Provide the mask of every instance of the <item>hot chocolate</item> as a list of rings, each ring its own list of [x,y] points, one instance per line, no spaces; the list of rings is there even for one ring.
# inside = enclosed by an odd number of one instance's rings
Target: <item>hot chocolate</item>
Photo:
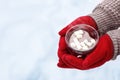
[[[68,46],[68,50],[72,52],[69,52],[73,54],[73,55],[77,55],[77,57],[80,57],[89,53],[91,52],[89,51],[92,51],[95,47],[99,39],[99,35],[97,31],[92,27],[88,25],[84,24],[78,24],[80,25],[76,25],[70,28],[67,32],[65,38],[65,40]]]
[[[91,37],[90,36],[88,32],[83,30],[79,30],[74,32],[73,33],[70,38],[69,40],[69,44],[71,48],[72,48],[79,51],[85,51],[91,49],[95,44],[95,39],[94,39]]]

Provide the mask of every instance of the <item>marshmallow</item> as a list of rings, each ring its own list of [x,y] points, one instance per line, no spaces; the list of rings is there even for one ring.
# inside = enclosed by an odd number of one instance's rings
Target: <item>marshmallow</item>
[[[83,46],[82,49],[84,50],[88,50],[89,49],[88,46]]]
[[[71,42],[70,45],[72,48],[76,48],[74,47],[76,46],[74,42]]]
[[[70,43],[71,48],[76,49],[74,50],[84,51],[88,50],[95,44],[95,40],[89,36],[88,32],[81,30],[77,30],[79,31],[76,31],[71,35],[69,45]]]
[[[84,42],[87,46],[91,47],[92,45],[92,43],[90,42],[86,39],[85,38]]]
[[[88,43],[88,40],[86,39],[85,38],[84,43]]]
[[[79,45],[80,44],[77,38],[75,37],[73,40],[75,44],[75,45]]]
[[[84,42],[82,42],[79,44],[83,47],[86,46]]]
[[[77,50],[81,50],[83,48],[79,45],[77,45]]]
[[[75,36],[78,38],[82,38],[84,36],[80,34]]]
[[[79,35],[80,34],[83,34],[85,32],[82,30],[78,30]]]
[[[80,44],[77,38],[74,38],[73,40],[77,50],[81,50],[82,48],[80,45]]]
[[[77,35],[85,33],[82,31],[84,30],[77,30],[79,31],[75,31],[74,34]]]
[[[89,40],[91,41],[91,43],[95,44],[95,40],[93,39]]]

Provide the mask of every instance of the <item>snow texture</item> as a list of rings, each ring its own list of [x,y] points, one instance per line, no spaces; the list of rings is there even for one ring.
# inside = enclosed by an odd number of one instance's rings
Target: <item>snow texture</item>
[[[119,56],[115,61],[110,61],[103,65],[103,66],[93,69],[84,71],[80,70],[72,69],[73,70],[67,69],[62,69],[57,67],[56,65],[58,60],[57,53],[58,43],[59,37],[57,33],[60,30],[76,18],[83,15],[86,15],[92,12],[92,11],[95,7],[100,1],[101,0],[0,0],[0,80],[120,80],[120,70],[119,63],[120,65],[120,60]]]

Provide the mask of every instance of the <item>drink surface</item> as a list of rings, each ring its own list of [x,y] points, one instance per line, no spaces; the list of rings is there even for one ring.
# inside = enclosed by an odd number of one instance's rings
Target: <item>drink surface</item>
[[[72,49],[79,51],[87,51],[94,47],[96,42],[94,38],[91,37],[87,31],[83,30],[78,30],[74,32],[73,32],[70,37],[69,40],[69,44]]]

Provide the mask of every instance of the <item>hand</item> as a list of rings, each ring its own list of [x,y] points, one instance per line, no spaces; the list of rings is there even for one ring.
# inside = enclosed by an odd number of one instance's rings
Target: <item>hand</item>
[[[65,48],[67,48],[67,46],[64,40],[66,39],[64,39],[65,37],[66,31],[73,26],[79,24],[87,24],[95,28],[96,30],[97,28],[97,26],[94,20],[89,16],[82,16],[84,17],[80,17],[75,20],[70,24],[60,31],[59,34],[61,36],[59,44],[58,54],[59,60],[58,66],[62,65],[62,67],[67,68],[74,68],[71,66],[69,66],[65,64],[61,58],[61,57],[64,53],[64,52],[69,54],[69,51]]]
[[[74,68],[78,69],[83,70],[94,68],[100,66],[109,60],[113,57],[113,46],[112,42],[110,38],[106,33],[105,35],[101,36],[99,41],[95,49],[88,55],[83,59],[84,58],[78,58],[70,54],[70,52],[68,52],[66,47],[68,46],[66,45],[64,37],[62,37],[60,38],[60,42],[58,52],[59,56],[62,61],[63,62],[59,61],[58,66],[63,68],[63,65],[60,64],[63,63],[64,63],[65,66],[66,64],[66,68]]]
[[[70,54],[72,53],[68,51],[66,42],[65,41],[65,35],[67,30],[73,26],[79,24],[87,24],[94,27],[96,30],[97,28],[97,26],[95,22],[92,18],[88,16],[83,16],[85,17],[80,17],[75,20],[70,24],[59,32],[60,38],[58,51],[58,55],[59,59],[58,66],[64,68],[74,68],[84,70],[97,67],[103,64],[107,61],[111,59],[113,55],[113,47],[112,42],[109,36],[106,34],[100,37],[99,43],[98,44],[94,50],[90,53],[83,59],[84,58],[78,58]],[[74,54],[73,52],[72,54]]]

